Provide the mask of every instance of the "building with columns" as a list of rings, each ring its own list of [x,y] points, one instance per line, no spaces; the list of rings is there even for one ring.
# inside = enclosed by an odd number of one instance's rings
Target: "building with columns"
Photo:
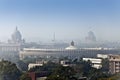
[[[20,32],[17,27],[16,28],[12,35],[11,34],[11,39],[8,40],[8,42],[1,42],[0,45],[0,58],[8,59],[13,57],[16,58],[14,57],[20,55],[18,54],[21,49],[22,49],[24,44],[24,39],[23,41],[22,36]]]
[[[88,57],[96,57],[97,54],[104,53],[108,54],[115,53],[119,53],[120,51],[120,50],[117,50],[113,48],[114,49],[111,49],[107,48],[109,49],[103,48],[79,48],[75,46],[73,40],[70,45],[71,46],[69,46],[65,48],[60,48],[56,49],[55,47],[55,49],[51,48],[53,49],[43,48],[22,48],[24,49],[19,52],[19,56],[21,60],[27,58],[31,58],[44,57],[48,56],[59,57],[66,57],[73,58]]]

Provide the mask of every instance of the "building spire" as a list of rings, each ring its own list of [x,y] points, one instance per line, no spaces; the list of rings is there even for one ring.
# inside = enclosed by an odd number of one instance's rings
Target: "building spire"
[[[54,43],[55,39],[55,31],[53,35],[53,40],[52,40]]]
[[[17,25],[15,30],[17,31],[18,30]]]
[[[55,40],[55,31],[53,36],[54,42]]]

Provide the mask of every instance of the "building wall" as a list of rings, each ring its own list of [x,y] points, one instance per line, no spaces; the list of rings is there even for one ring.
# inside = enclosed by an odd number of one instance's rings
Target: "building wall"
[[[104,58],[102,59],[108,58],[108,55],[106,54],[97,54],[98,59],[99,58]]]
[[[102,66],[101,62],[102,64],[102,59],[90,58],[83,58],[83,61],[91,61],[92,65],[92,67],[97,68],[95,69],[100,69]]]
[[[11,44],[7,43],[9,44],[0,44],[0,52],[12,52],[10,51],[15,52],[19,52],[21,49],[21,45],[19,44]]]
[[[108,55],[109,65],[109,73],[114,74],[120,72],[120,55],[116,55],[110,54]]]
[[[34,67],[39,66],[43,66],[43,64],[31,63],[30,62],[28,66],[28,70],[29,70]]]
[[[72,50],[58,49],[33,49],[29,48],[27,49],[23,49],[23,51],[20,51],[19,55],[20,59],[24,59],[25,57],[34,56],[58,56],[56,57],[61,56],[70,56],[71,58],[74,57],[74,58],[77,57],[96,57],[97,54],[102,53],[110,54],[111,53],[119,53],[119,51],[113,50],[96,50],[98,49],[92,50],[82,49]]]
[[[120,71],[120,59],[110,59],[109,62],[109,72],[112,74],[119,73]]]

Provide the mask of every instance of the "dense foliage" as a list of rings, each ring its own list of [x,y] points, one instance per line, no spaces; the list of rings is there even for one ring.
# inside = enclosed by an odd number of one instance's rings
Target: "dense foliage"
[[[48,80],[72,80],[75,73],[75,72],[72,67],[66,67],[61,66],[57,67],[54,71],[47,79]]]
[[[28,69],[28,64],[20,60],[19,61],[18,60],[16,64],[18,68],[22,71],[27,71]]]
[[[0,62],[0,80],[18,80],[18,79],[21,74],[21,73],[14,63],[12,63],[8,61],[3,60],[1,61]]]
[[[22,75],[19,80],[32,80],[31,77],[29,77],[27,73],[26,73],[22,74]]]

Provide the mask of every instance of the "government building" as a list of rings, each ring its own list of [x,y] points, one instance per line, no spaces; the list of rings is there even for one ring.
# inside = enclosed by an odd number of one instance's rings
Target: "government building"
[[[114,49],[104,48],[78,48],[75,46],[73,40],[70,45],[71,46],[69,46],[65,48],[54,49],[40,48],[24,48],[22,49],[24,50],[20,51],[19,56],[21,60],[27,58],[31,58],[36,57],[34,58],[41,57],[51,56],[56,57],[66,57],[73,58],[88,57],[96,57],[97,54],[105,54],[103,53],[108,54],[112,53],[116,53],[120,52]]]
[[[5,43],[1,42],[0,45],[0,52],[19,52],[21,49],[21,45],[24,44],[25,40],[24,42],[24,39],[22,39],[22,36],[20,32],[16,26],[16,28],[12,35],[11,34],[11,39],[7,41],[9,42]]]
[[[11,35],[11,39],[8,40],[8,42],[0,42],[0,58],[10,60],[8,59],[13,59],[11,58],[15,57],[19,55],[19,51],[21,51],[21,49],[22,49],[25,42],[24,38],[23,40],[22,37],[22,36],[20,32],[17,27],[16,27],[14,31]]]

